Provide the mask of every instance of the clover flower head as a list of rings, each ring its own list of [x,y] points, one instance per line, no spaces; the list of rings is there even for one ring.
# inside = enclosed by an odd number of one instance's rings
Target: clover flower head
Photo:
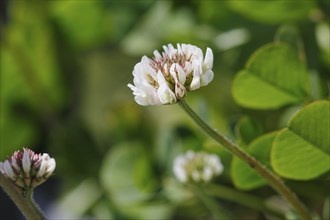
[[[34,188],[42,183],[52,174],[55,169],[56,165],[55,159],[49,157],[48,153],[41,154],[37,154],[31,150],[27,148],[23,148],[23,151],[15,151],[13,155],[3,162],[0,162],[0,171],[3,175],[12,180],[15,185],[23,189],[30,188]]]
[[[164,51],[161,53],[156,50],[154,52],[154,57],[151,59],[146,56],[143,56],[140,62],[135,65],[133,72],[134,79],[133,80],[134,85],[129,83],[128,86],[133,92],[136,102],[141,105],[153,105],[172,104],[177,102],[185,97],[187,91],[195,90],[210,83],[213,79],[214,74],[212,70],[213,64],[213,51],[208,47],[204,59],[202,50],[196,46],[189,44],[178,44],[176,49],[171,43],[166,46],[163,46]]]
[[[194,182],[194,183],[203,182],[207,183],[213,178],[221,174],[223,170],[223,166],[218,156],[214,154],[207,154],[202,152],[198,152],[188,151],[186,154],[177,156],[174,161],[173,167],[173,171],[175,176],[179,181],[183,183]]]

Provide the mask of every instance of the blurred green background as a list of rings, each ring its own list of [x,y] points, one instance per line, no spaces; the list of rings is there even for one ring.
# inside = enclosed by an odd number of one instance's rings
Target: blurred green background
[[[251,53],[261,46],[274,40],[283,29],[295,30],[304,50],[312,81],[317,85],[311,94],[315,99],[329,97],[329,1],[324,0],[312,1],[150,1],[143,0],[135,1],[96,1],[13,1],[1,2],[1,92],[0,123],[1,127],[0,160],[4,159],[14,151],[26,146],[38,152],[46,152],[56,159],[57,165],[54,176],[36,191],[36,198],[50,217],[63,219],[90,217],[97,219],[203,219],[212,218],[209,210],[185,188],[174,180],[172,169],[173,157],[188,149],[203,150],[219,154],[225,166],[225,173],[214,182],[233,187],[229,171],[231,157],[204,135],[180,109],[177,105],[142,107],[135,103],[131,92],[127,85],[133,81],[132,71],[135,64],[140,61],[142,55],[152,56],[153,51],[168,43],[189,43],[201,47],[205,53],[206,47],[212,48],[214,55],[214,79],[210,85],[188,94],[187,100],[198,113],[213,126],[234,140],[239,139],[236,127],[243,117],[257,127],[258,135],[282,128],[289,117],[298,107],[264,111],[252,110],[239,107],[232,98],[231,87],[233,79],[238,71],[243,68]],[[230,219],[265,219],[264,214],[226,200],[218,200],[224,216]],[[323,196],[330,193],[323,188],[307,183],[298,185],[303,196],[317,211],[322,212]],[[20,218],[17,210],[1,195],[1,212],[10,218]],[[262,197],[271,197],[275,193],[266,186],[251,192]],[[317,190],[306,195],[305,191]]]

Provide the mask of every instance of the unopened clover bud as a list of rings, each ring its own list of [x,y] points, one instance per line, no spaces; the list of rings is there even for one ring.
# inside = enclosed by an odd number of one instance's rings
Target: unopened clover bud
[[[134,79],[133,80],[134,85],[129,83],[128,86],[133,92],[136,102],[141,105],[153,105],[172,104],[176,103],[185,97],[187,91],[195,90],[210,83],[213,79],[214,74],[212,70],[213,64],[213,51],[208,47],[204,59],[202,50],[196,46],[189,44],[178,44],[176,49],[171,43],[166,46],[162,46],[164,50],[161,55],[156,49],[154,52],[154,57],[151,59],[146,56],[143,56],[140,62],[135,65],[133,72]]]
[[[214,154],[207,154],[203,152],[198,152],[188,151],[186,154],[177,156],[174,161],[173,167],[173,171],[175,176],[180,182],[185,183],[191,182],[195,183],[202,182],[206,183],[211,181],[214,177],[219,175],[223,172],[223,167],[218,156]]]
[[[32,188],[37,186],[46,181],[48,177],[52,174],[55,169],[56,165],[55,159],[49,157],[48,153],[41,154],[37,154],[31,150],[23,147],[23,151],[15,151],[13,155],[9,158],[3,162],[0,162],[0,171],[3,175],[11,180],[17,186],[23,189]]]

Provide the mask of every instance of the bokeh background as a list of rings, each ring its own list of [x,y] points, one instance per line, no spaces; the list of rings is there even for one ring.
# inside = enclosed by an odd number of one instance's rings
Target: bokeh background
[[[293,109],[283,109],[268,111],[260,111],[241,108],[233,100],[231,90],[232,81],[238,71],[243,68],[250,55],[261,46],[274,40],[281,30],[292,27],[298,32],[306,54],[308,68],[318,74],[320,85],[314,93],[314,97],[327,97],[329,93],[329,1],[324,0],[296,1],[187,1],[108,0],[26,1],[6,0],[1,2],[1,64],[0,161],[16,150],[26,146],[38,152],[46,152],[56,159],[57,167],[53,176],[45,183],[36,189],[35,196],[42,208],[51,219],[207,219],[212,217],[207,207],[187,189],[175,180],[172,171],[173,157],[189,149],[209,151],[220,155],[226,170],[215,182],[234,188],[229,171],[231,156],[220,149],[199,130],[177,105],[143,107],[136,104],[127,85],[133,81],[132,70],[143,54],[151,56],[154,49],[160,50],[163,44],[189,43],[199,46],[205,52],[207,46],[213,49],[215,78],[210,85],[188,94],[187,101],[208,122],[233,140],[237,139],[236,125],[244,115],[252,118],[262,134],[284,126]],[[261,213],[229,201],[218,199],[219,208],[228,219],[265,219]],[[323,197],[326,189],[315,185],[299,185],[298,190],[315,209],[322,213]],[[22,219],[21,214],[1,190],[0,213],[7,219]],[[276,194],[266,186],[249,193],[267,197]],[[313,190],[307,195],[302,192]]]

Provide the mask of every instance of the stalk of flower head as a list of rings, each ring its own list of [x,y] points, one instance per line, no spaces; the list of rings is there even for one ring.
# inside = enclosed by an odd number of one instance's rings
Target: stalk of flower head
[[[208,84],[212,81],[214,75],[212,70],[213,64],[213,55],[212,50],[208,47],[204,59],[201,49],[195,46],[187,44],[178,44],[176,49],[170,44],[163,47],[164,51],[161,55],[158,51],[154,51],[154,58],[142,57],[141,62],[135,65],[133,72],[134,80],[134,85],[130,84],[127,86],[132,89],[136,102],[141,105],[157,105],[178,103],[183,110],[195,121],[197,125],[222,146],[248,164],[274,188],[278,192],[285,198],[303,219],[311,219],[308,211],[294,193],[286,186],[282,180],[252,156],[227,139],[227,138],[213,129],[200,118],[190,107],[184,100],[187,92],[197,89]]]
[[[26,219],[30,220],[46,219],[46,218],[39,207],[35,202],[33,198],[33,189],[37,186],[41,184],[48,179],[53,172],[55,168],[56,164],[54,159],[50,158],[48,154],[36,154],[31,150],[23,147],[23,151],[15,151],[13,155],[3,162],[0,162],[1,187],[13,201],[21,211],[26,218]]]

